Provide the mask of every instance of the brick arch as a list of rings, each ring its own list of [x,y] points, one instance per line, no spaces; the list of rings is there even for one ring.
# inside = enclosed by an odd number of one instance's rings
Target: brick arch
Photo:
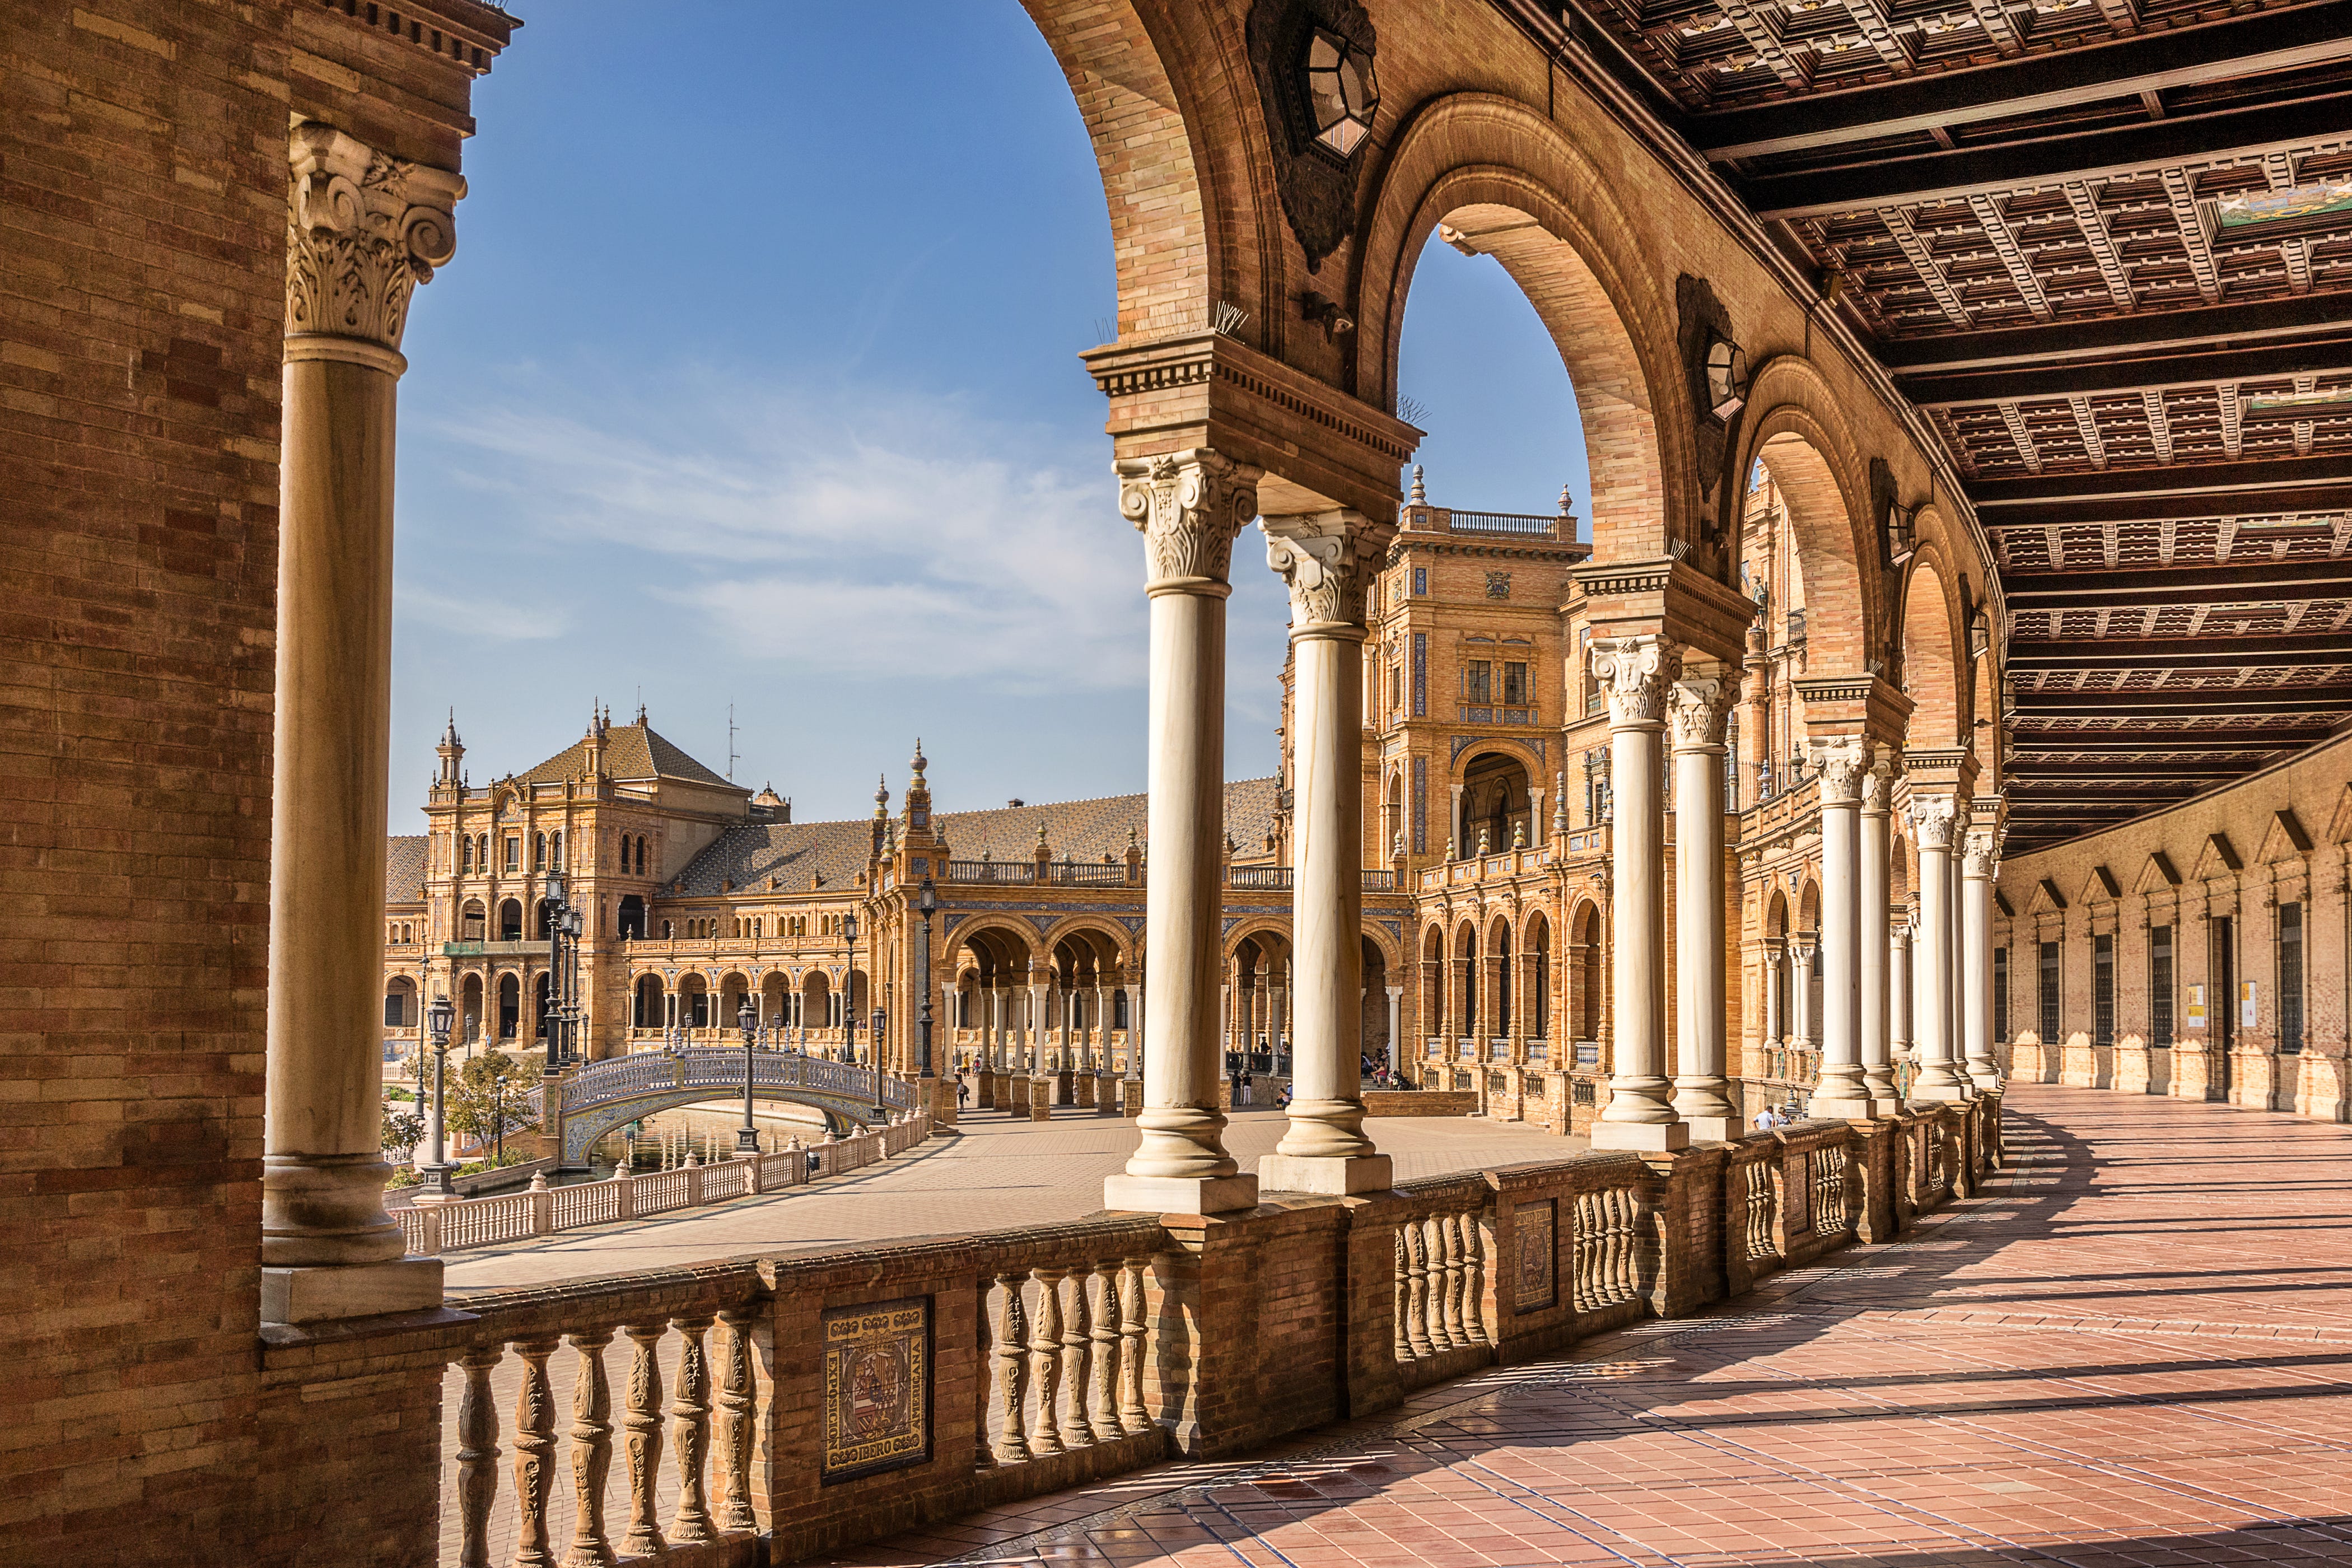
[[[1202,20],[1167,0],[1022,0],[1024,8],[1057,59],[1095,151],[1108,212],[1118,289],[1117,331],[1120,338],[1204,331],[1215,299],[1257,303],[1256,319],[1269,315],[1260,298],[1275,272],[1262,261],[1271,228],[1250,169],[1264,159],[1248,145],[1261,125],[1247,63],[1226,58]],[[1215,195],[1204,195],[1203,168]]]
[[[1255,938],[1273,937],[1286,951],[1294,948],[1292,936],[1286,921],[1278,917],[1263,915],[1245,918],[1228,933],[1221,945],[1222,962],[1228,964],[1237,956],[1243,943]]]
[[[1596,561],[1654,559],[1675,539],[1697,542],[1693,421],[1677,344],[1672,286],[1641,247],[1642,225],[1614,198],[1612,183],[1552,121],[1518,103],[1485,94],[1462,93],[1418,108],[1400,131],[1373,191],[1370,216],[1362,231],[1355,293],[1360,303],[1358,395],[1379,407],[1393,407],[1403,318],[1413,272],[1423,247],[1441,222],[1473,234],[1521,226],[1480,244],[1516,280],[1548,329],[1575,389],[1591,464],[1592,529]]]
[[[1882,624],[1881,577],[1866,478],[1868,467],[1817,369],[1792,355],[1769,360],[1752,379],[1749,408],[1757,414],[1743,428],[1738,476],[1744,494],[1747,476],[1759,461],[1768,469],[1786,503],[1806,598],[1809,668],[1815,675],[1857,674],[1881,654],[1870,629]]]
[[[1063,918],[1046,931],[1039,940],[1041,950],[1047,954],[1053,954],[1063,942],[1080,936],[1108,948],[1122,973],[1127,973],[1134,959],[1139,939],[1101,916],[1073,915]]]
[[[1927,751],[1968,746],[1967,716],[1969,700],[1961,678],[1967,665],[1965,611],[1960,607],[1958,586],[1932,545],[1924,544],[1909,563],[1904,581],[1900,630],[1903,689],[1913,704],[1906,726],[1906,747]]]

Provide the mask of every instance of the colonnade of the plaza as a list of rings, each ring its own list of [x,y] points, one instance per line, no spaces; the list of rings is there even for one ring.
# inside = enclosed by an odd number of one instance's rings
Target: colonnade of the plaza
[[[1097,971],[1091,984],[1063,984],[1056,970],[1042,967],[1030,971],[1023,983],[982,983],[967,990],[951,977],[942,981],[940,1017],[973,1035],[974,1062],[985,1070],[1034,1077],[1061,1071],[1139,1077],[1141,1065],[1129,1043],[1137,1039],[1138,995],[1111,973]],[[1129,1025],[1116,1027],[1116,1001],[1123,992],[1127,998]]]

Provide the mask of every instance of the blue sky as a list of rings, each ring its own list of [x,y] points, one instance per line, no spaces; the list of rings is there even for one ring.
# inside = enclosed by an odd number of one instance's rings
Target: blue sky
[[[792,795],[801,819],[866,814],[878,772],[899,788],[918,733],[943,807],[1117,794],[1142,788],[1145,619],[1139,542],[1117,513],[1101,400],[1074,356],[1102,339],[1114,309],[1108,229],[1089,145],[1053,58],[1014,0],[772,0],[701,6],[690,55],[636,3],[572,0],[537,8],[478,94],[457,260],[417,297],[401,412],[393,782],[395,831],[412,825],[445,710],[455,706],[475,783],[528,767],[577,738],[597,698],[625,721],[642,693],[656,729],[723,773],[734,705],[738,781]],[[1583,510],[1585,468],[1567,380],[1534,315],[1496,265],[1432,244],[1407,312],[1401,386],[1428,409],[1423,460],[1441,505],[1547,511],[1565,479]],[[1229,667],[1228,773],[1273,772],[1286,602],[1249,540],[1236,552]]]

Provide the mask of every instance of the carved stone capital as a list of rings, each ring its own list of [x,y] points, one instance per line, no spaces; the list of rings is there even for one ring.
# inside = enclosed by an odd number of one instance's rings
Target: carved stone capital
[[[1889,809],[1893,779],[1900,766],[1895,748],[1887,745],[1872,748],[1871,761],[1861,781],[1861,796],[1864,813],[1884,813]]]
[[[1629,637],[1594,640],[1591,646],[1591,668],[1607,698],[1612,729],[1658,724],[1664,721],[1668,691],[1681,672],[1681,648],[1654,635],[1645,634]]]
[[[1723,747],[1727,718],[1738,690],[1730,682],[1716,676],[1688,677],[1674,683],[1668,695],[1667,716],[1674,750],[1710,750]]]
[[[320,121],[306,121],[292,128],[289,147],[290,171],[286,334],[354,339],[395,352],[399,349],[414,289],[455,256],[454,205],[467,192],[463,177],[450,172],[394,160]]]
[[[1150,458],[1118,461],[1120,512],[1145,536],[1150,591],[1196,589],[1205,584],[1228,584],[1233,541],[1255,514],[1259,470],[1204,447]]]
[[[1915,795],[1906,814],[1920,847],[1948,850],[1953,844],[1955,825],[1959,816],[1958,796],[1950,795]]]
[[[1990,826],[1977,826],[1967,830],[1961,847],[1961,863],[1964,876],[1990,880],[1995,879],[2000,859],[1998,834]]]
[[[1353,511],[1337,510],[1317,514],[1264,518],[1260,525],[1266,536],[1268,566],[1284,579],[1290,592],[1292,636],[1341,633],[1364,634],[1367,592],[1381,562],[1382,541],[1370,520]]]
[[[1844,736],[1816,741],[1813,744],[1813,760],[1823,805],[1858,802],[1870,761],[1870,748],[1860,737]]]

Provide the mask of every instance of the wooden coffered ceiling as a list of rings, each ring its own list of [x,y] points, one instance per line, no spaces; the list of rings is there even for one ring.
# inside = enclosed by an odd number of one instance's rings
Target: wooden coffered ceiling
[[[1943,438],[1994,545],[2008,607],[2010,846],[2034,848],[2171,804],[2291,755],[2352,720],[2352,0],[2222,5],[2104,0],[1492,0],[1559,49],[1578,46],[1720,177],[1790,257],[1832,288],[1837,308]]]

